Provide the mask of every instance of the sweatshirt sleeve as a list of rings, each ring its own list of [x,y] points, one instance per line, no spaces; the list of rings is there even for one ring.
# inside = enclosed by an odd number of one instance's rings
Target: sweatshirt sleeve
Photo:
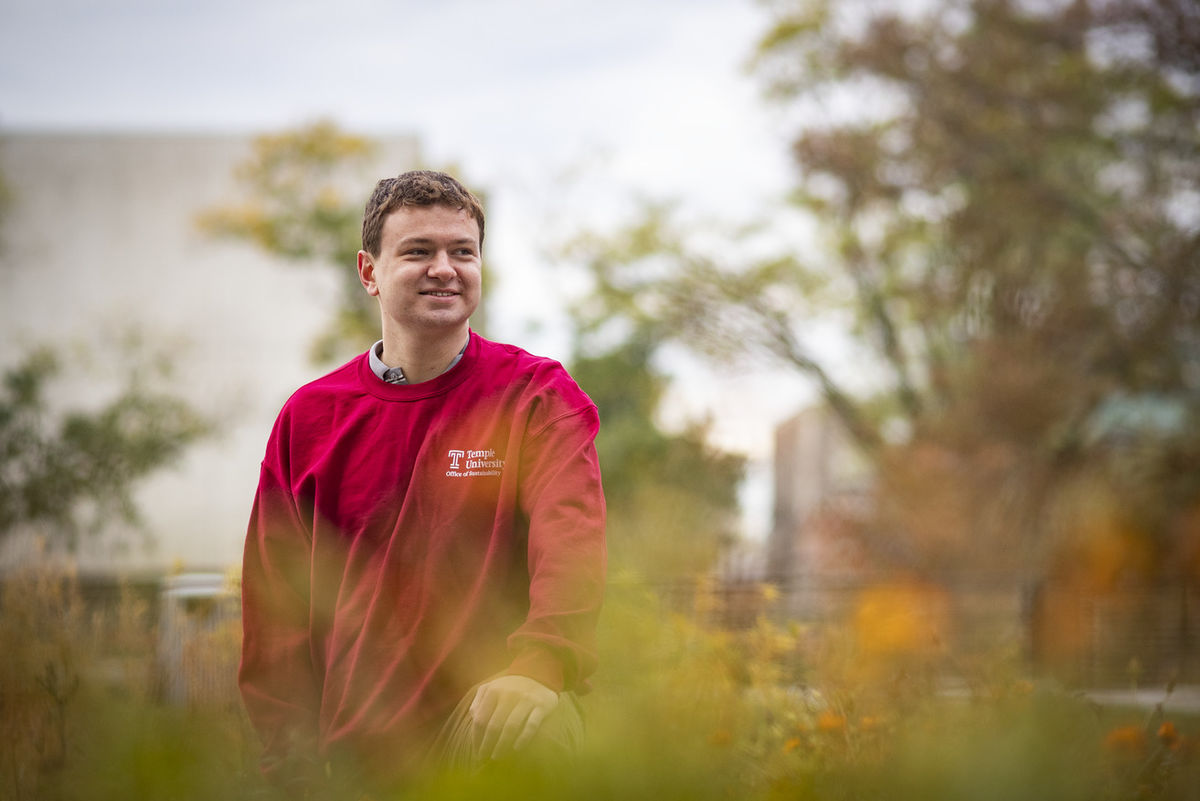
[[[238,682],[248,715],[264,744],[263,773],[282,784],[300,780],[315,765],[320,691],[311,656],[309,618],[309,589],[312,535],[289,490],[264,461],[248,528],[244,554],[242,586],[243,642]]]
[[[509,638],[509,649],[515,654],[507,673],[528,676],[557,691],[581,689],[596,666],[595,630],[603,597],[606,565],[604,498],[594,440],[600,423],[594,406],[590,405],[555,419],[531,437],[522,460],[521,506],[528,519],[529,612],[524,622]]]

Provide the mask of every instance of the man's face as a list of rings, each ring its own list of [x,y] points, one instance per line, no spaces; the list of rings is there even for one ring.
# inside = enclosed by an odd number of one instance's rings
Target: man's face
[[[368,293],[379,297],[385,333],[390,328],[416,335],[452,333],[457,329],[465,329],[480,300],[481,266],[478,223],[465,211],[439,205],[401,207],[385,218],[381,233],[380,253],[376,258],[362,250],[357,254],[360,279]]]

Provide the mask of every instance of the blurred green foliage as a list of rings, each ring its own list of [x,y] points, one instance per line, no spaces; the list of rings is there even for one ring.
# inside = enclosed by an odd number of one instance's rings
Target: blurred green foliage
[[[109,399],[97,404],[107,386],[93,377],[70,392],[62,392],[70,356],[67,349],[40,348],[29,350],[23,360],[5,370],[0,391],[0,541],[22,528],[34,527],[52,542],[73,545],[80,534],[91,533],[110,520],[137,523],[138,516],[132,493],[137,480],[173,462],[186,447],[211,431],[212,423],[182,399],[164,389],[157,380],[160,369],[147,354],[130,353],[127,372]],[[84,408],[66,408],[51,399],[50,386],[56,387],[55,398],[75,396]]]
[[[341,786],[306,796],[312,801],[439,799],[742,799],[764,801],[780,799],[1085,799],[1192,801],[1200,787],[1200,714],[1175,711],[1169,692],[1155,710],[1102,708],[1080,695],[1029,683],[1000,655],[962,688],[939,683],[947,654],[920,648],[883,654],[846,639],[843,628],[782,626],[764,621],[737,633],[697,624],[694,610],[671,609],[645,587],[616,586],[600,632],[606,660],[595,678],[596,692],[583,698],[589,724],[586,746],[571,764],[497,765],[479,774],[420,777],[401,790],[368,796]],[[115,610],[89,612],[71,575],[31,569],[10,580],[0,601],[0,646],[9,657],[0,664],[0,800],[100,799],[282,799],[257,773],[258,745],[236,699],[232,674],[224,693],[177,706],[164,703],[156,691],[153,625],[132,595]],[[223,664],[238,651],[237,637],[204,640]],[[708,588],[696,585],[694,603],[706,608]]]
[[[570,373],[598,406],[602,427],[596,441],[608,507],[608,539],[611,565],[616,579],[667,582],[702,573],[713,565],[721,549],[735,539],[737,528],[737,489],[741,479],[744,459],[718,451],[706,442],[706,426],[697,422],[679,432],[664,432],[655,420],[668,380],[651,365],[649,348],[631,342],[595,356],[575,356]]]
[[[266,789],[258,782],[253,735],[234,695],[235,677],[227,675],[225,697],[186,707],[162,704],[153,617],[145,601],[132,591],[122,591],[119,603],[101,607],[89,604],[75,574],[43,564],[31,564],[6,574],[0,597],[0,647],[7,656],[0,664],[0,797],[9,801],[88,799],[230,799],[259,797]],[[239,637],[230,637],[220,645],[227,664],[235,664]],[[237,631],[236,619],[226,624]]]

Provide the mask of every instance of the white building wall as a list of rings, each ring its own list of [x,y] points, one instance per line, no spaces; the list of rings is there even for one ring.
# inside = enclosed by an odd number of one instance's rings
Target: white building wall
[[[267,435],[279,406],[295,388],[321,372],[307,361],[308,347],[327,321],[340,289],[333,271],[275,260],[248,244],[213,240],[198,230],[195,219],[202,210],[236,202],[240,195],[232,170],[251,155],[252,136],[0,132],[0,175],[11,197],[0,233],[0,364],[9,365],[33,343],[89,343],[99,351],[90,370],[68,382],[68,396],[54,399],[64,404],[86,403],[90,388],[104,386],[112,332],[128,324],[178,345],[177,386],[199,409],[220,415],[219,436],[190,448],[180,463],[148,479],[137,493],[154,546],[151,550],[137,545],[116,554],[111,548],[84,548],[78,553],[81,570],[156,571],[179,565],[222,569],[239,563],[244,529]],[[396,174],[419,163],[418,145],[411,136],[384,139],[358,190],[363,203],[377,178]],[[7,562],[29,555],[10,544]]]

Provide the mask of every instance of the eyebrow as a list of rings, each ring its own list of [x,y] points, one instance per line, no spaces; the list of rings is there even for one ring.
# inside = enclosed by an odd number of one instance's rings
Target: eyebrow
[[[429,237],[421,236],[413,236],[401,240],[398,244],[401,246],[416,244],[436,244],[438,240]],[[454,245],[466,244],[477,245],[477,239],[470,237],[463,237],[451,240],[450,239],[449,244]]]

